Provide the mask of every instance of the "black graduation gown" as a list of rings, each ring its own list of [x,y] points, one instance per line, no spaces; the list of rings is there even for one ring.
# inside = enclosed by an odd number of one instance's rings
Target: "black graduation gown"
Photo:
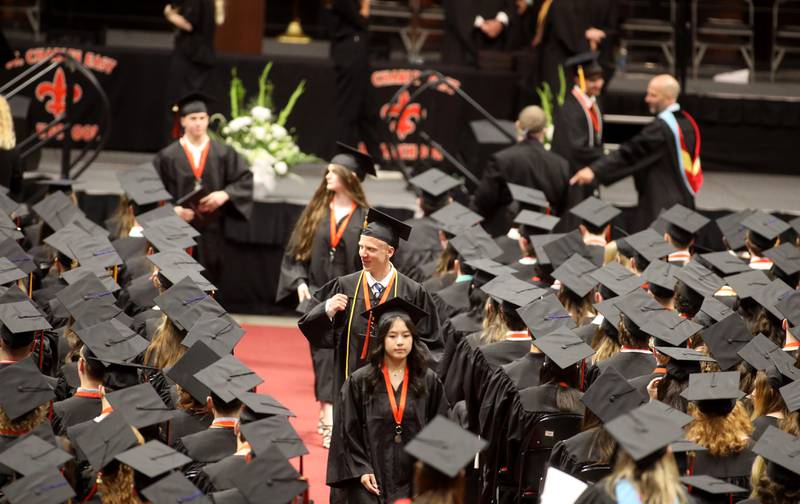
[[[189,456],[197,463],[203,465],[219,461],[228,456],[233,454],[236,450],[236,437],[234,433],[234,428],[209,428],[191,435],[185,436],[176,442],[175,449]]]
[[[637,135],[621,145],[618,150],[598,160],[591,164],[597,182],[604,185],[611,184],[630,175],[634,177],[634,184],[638,193],[638,206],[636,227],[627,231],[636,232],[649,226],[658,216],[661,210],[669,208],[677,203],[691,209],[695,208],[695,198],[684,184],[678,162],[674,136],[668,125],[661,118],[657,118],[645,127]],[[695,143],[695,131],[681,113],[675,114],[689,152],[694,153]]]
[[[534,353],[529,351],[527,354],[509,363],[502,366],[503,371],[511,380],[518,389],[522,389],[538,385],[539,383],[540,372],[546,356],[542,353]]]
[[[635,388],[636,388],[643,397],[648,397],[647,387],[652,380],[660,377],[664,377],[666,373],[666,369],[660,367],[655,369],[652,373],[632,378],[628,380],[629,384]]]
[[[592,27],[600,29],[605,32],[606,36],[600,44],[598,50],[598,62],[601,66],[603,70],[603,75],[607,87],[615,72],[616,68],[614,52],[619,38],[619,27],[620,21],[618,0],[585,0],[584,4],[587,8],[584,13],[588,15],[586,21],[586,28]]]
[[[443,52],[443,61],[455,65],[476,65],[479,50],[493,50],[502,51],[510,49],[516,38],[513,34],[513,27],[516,15],[516,8],[514,2],[509,0],[444,0],[443,5],[445,12],[445,32]],[[486,37],[480,29],[475,27],[475,19],[479,15],[488,20],[495,19],[496,15],[501,11],[506,13],[509,19],[509,24],[497,38],[493,39]]]
[[[753,464],[755,460],[756,454],[751,450],[755,442],[751,440],[746,448],[740,452],[729,456],[714,456],[706,451],[696,452],[695,459],[692,470],[692,474],[699,474],[708,475],[742,487],[749,490],[751,488],[750,481],[750,477]]]
[[[589,368],[587,375],[587,388],[601,374],[610,367],[614,367],[623,377],[629,380],[639,376],[648,375],[652,373],[657,364],[655,357],[651,353],[627,352],[621,351],[608,359],[604,360]]]
[[[536,139],[526,139],[496,153],[490,158],[480,184],[474,193],[473,204],[476,211],[487,219],[481,224],[493,236],[506,235],[517,209],[508,208],[512,201],[512,197],[507,185],[508,182],[541,190],[545,195],[555,214],[560,215],[566,211],[567,195],[569,184],[569,164],[561,157],[549,151]]]
[[[779,427],[779,419],[775,417],[765,416],[761,416],[753,420],[753,427],[754,429],[751,437],[754,441],[758,441],[763,433],[766,431],[769,426]]]
[[[366,359],[361,359],[367,323],[367,319],[360,316],[366,310],[362,285],[358,283],[362,272],[356,272],[330,281],[313,294],[312,302],[314,306],[298,320],[298,327],[312,345],[321,348],[330,348],[334,350],[334,389],[339,390],[347,377],[357,369],[366,364]],[[420,336],[419,343],[424,345],[429,350],[434,361],[438,363],[443,346],[443,342],[440,333],[440,324],[433,301],[421,285],[399,272],[387,298],[400,297],[419,307],[430,315],[422,320],[417,326]],[[331,321],[325,311],[325,301],[339,292],[348,296],[348,303],[346,309],[337,313]],[[369,347],[367,354],[375,344],[375,328],[373,323],[372,333],[369,338]]]
[[[280,301],[288,297],[295,299],[297,286],[305,282],[312,293],[332,280],[359,270],[361,266],[358,250],[358,241],[367,210],[358,206],[354,212],[343,234],[332,260],[330,254],[330,215],[329,210],[320,221],[314,236],[310,258],[308,261],[296,261],[289,252],[285,253],[282,260],[276,299]],[[332,403],[336,394],[333,377],[334,369],[334,351],[329,348],[318,348],[312,344],[311,349],[315,380],[315,396],[318,401]],[[341,219],[336,225],[341,224]]]
[[[448,408],[441,383],[432,370],[427,370],[424,380],[426,392],[418,397],[409,385],[406,406],[402,421],[402,444],[394,443],[395,423],[382,379],[372,390],[369,377],[374,371],[373,365],[367,365],[354,372],[341,389],[336,407],[333,433],[328,460],[326,483],[334,487],[332,502],[354,503],[369,502],[376,503],[393,502],[399,498],[410,497],[411,488],[412,466],[403,451],[403,446],[417,435],[419,431],[438,414],[445,414]],[[375,475],[381,493],[379,497],[367,492],[361,484],[360,476],[371,473]],[[395,396],[398,403],[400,394],[398,389]]]
[[[247,463],[246,456],[233,454],[217,462],[205,466],[200,473],[196,482],[196,486],[205,493],[207,494],[217,491],[227,490],[235,487],[235,477],[244,467]]]
[[[179,440],[185,437],[208,429],[213,419],[213,415],[200,415],[184,410],[178,409],[175,415],[169,422],[169,427],[168,431],[167,444],[174,447]]]
[[[549,465],[577,478],[580,470],[585,466],[597,463],[597,453],[593,453],[592,447],[600,431],[601,427],[598,426],[579,433],[572,437],[557,443],[554,447],[549,460]]]
[[[53,403],[53,417],[52,422],[54,431],[59,435],[65,435],[67,428],[80,423],[88,421],[100,415],[102,408],[100,398],[74,396],[67,399]]]
[[[211,138],[210,147],[201,181],[205,191],[209,193],[222,189],[230,195],[230,200],[213,214],[202,217],[197,217],[190,223],[203,234],[197,237],[199,262],[206,267],[205,277],[220,288],[224,248],[225,224],[227,220],[247,220],[251,215],[253,203],[253,176],[246,163],[245,159],[232,148]],[[197,183],[189,161],[180,142],[175,141],[157,153],[154,160],[154,165],[162,180],[167,191],[177,200],[193,191]]]
[[[606,483],[606,479],[605,478],[595,484],[588,487],[586,489],[575,502],[575,504],[616,504],[617,502],[616,498],[608,494],[605,487]]]
[[[421,265],[435,263],[439,258],[442,252],[442,246],[439,237],[439,230],[429,216],[410,219],[404,222],[412,227],[410,237],[397,252],[393,258],[393,263],[399,271],[415,281],[422,282],[428,279],[430,275]]]
[[[431,294],[432,297],[437,305],[440,319],[449,319],[470,309],[470,303],[469,294],[471,281],[467,280],[465,281],[455,282],[449,286]]]

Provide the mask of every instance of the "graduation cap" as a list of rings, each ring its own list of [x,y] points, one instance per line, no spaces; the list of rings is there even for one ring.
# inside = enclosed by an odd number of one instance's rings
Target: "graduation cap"
[[[721,288],[725,285],[725,281],[713,272],[695,260],[692,260],[675,273],[676,278],[689,288],[704,297],[712,296]]]
[[[455,201],[429,215],[439,226],[443,230],[448,234],[455,235],[464,230],[472,227],[482,221],[483,217]]]
[[[191,395],[196,400],[203,405],[209,396],[210,389],[196,378],[194,375],[212,364],[221,358],[223,354],[218,353],[202,341],[196,341],[172,367],[165,372],[166,376],[172,380]]]
[[[69,483],[56,467],[47,467],[36,472],[30,474],[3,487],[3,493],[10,504],[60,504],[69,500],[76,495]]]
[[[210,493],[211,500],[216,504],[248,504],[247,499],[243,496],[239,490],[235,488],[231,488],[231,489]]]
[[[619,326],[621,315],[619,308],[615,305],[622,299],[619,297],[607,299],[593,305],[595,310],[604,317],[605,321],[615,328]]]
[[[509,266],[501,264],[491,259],[485,258],[479,258],[465,261],[466,265],[476,270],[477,274],[479,275],[483,274],[488,277],[485,281],[488,281],[497,276],[504,275],[512,275],[516,273],[515,269]]]
[[[0,406],[7,417],[13,421],[55,398],[55,394],[53,388],[35,364],[31,359],[26,359],[15,364],[0,369],[0,381],[3,385],[4,392],[0,396]]]
[[[756,210],[755,212],[742,220],[741,225],[756,234],[756,245],[759,246],[766,244],[767,242],[772,243],[783,233],[791,228],[789,224],[781,219],[765,212],[761,210]],[[770,247],[760,247],[764,249]]]
[[[533,337],[537,339],[550,333],[560,328],[573,329],[577,327],[576,323],[555,295],[547,295],[528,304],[521,308],[517,309],[517,312],[528,328]]]
[[[45,317],[30,300],[25,299],[20,301],[12,302],[5,302],[0,305],[0,319],[5,327],[9,331],[13,334],[27,333],[35,331],[48,330],[52,328]]]
[[[292,501],[294,497],[305,491],[308,486],[307,481],[300,479],[300,475],[289,462],[277,446],[273,444],[232,475],[233,484],[247,500],[251,504],[283,504]]]
[[[552,234],[536,235],[532,235],[528,237],[530,242],[533,247],[537,262],[539,264],[544,266],[552,264],[544,246],[561,238],[566,235],[562,233],[550,233]]]
[[[404,451],[413,457],[450,478],[455,478],[458,474],[470,461],[474,460],[476,455],[486,447],[488,443],[442,415],[438,415],[430,422],[404,447]]]
[[[781,387],[779,391],[787,407],[788,411],[792,412],[800,410],[800,380],[797,380]]]
[[[780,485],[790,488],[797,488],[800,474],[800,458],[796,456],[800,450],[800,438],[797,437],[774,426],[769,425],[752,449],[753,452],[767,460],[767,475],[769,479]]]
[[[703,401],[736,400],[741,399],[746,394],[739,389],[740,373],[737,371],[722,372],[694,373],[689,376],[689,385],[680,395],[689,401]]]
[[[287,416],[273,416],[241,425],[241,430],[245,438],[251,445],[253,451],[258,456],[268,451],[270,447],[275,446],[282,452],[285,458],[292,458],[304,455],[309,453],[302,440],[290,423]]]
[[[484,258],[493,259],[503,254],[503,252],[501,248],[483,228],[479,226],[474,226],[459,233],[448,241],[462,259],[467,260],[471,260]]]
[[[265,381],[232,355],[227,355],[193,375],[195,378],[208,388],[224,402],[229,402],[236,398],[239,393],[252,389]]]
[[[172,227],[179,229],[191,237],[197,237],[201,233],[191,225],[179,217],[175,212],[175,207],[171,204],[165,204],[149,211],[137,215],[136,219],[139,224],[144,227],[151,226],[158,221],[161,226],[167,223]]]
[[[120,413],[114,411],[98,422],[92,420],[66,428],[70,439],[85,456],[89,463],[95,471],[100,471],[107,465],[114,460],[117,455],[138,444],[138,441],[131,427]]]
[[[216,353],[223,355],[231,353],[236,345],[244,335],[245,331],[233,318],[226,314],[218,316],[213,316],[203,317],[195,323],[181,342],[182,345],[190,348],[198,342],[203,342],[213,349]]]
[[[565,369],[593,355],[595,351],[573,332],[565,327],[561,327],[535,340],[535,345],[550,359],[558,365],[561,369]]]
[[[755,210],[746,209],[719,218],[715,221],[721,233],[725,239],[730,249],[736,251],[744,248],[747,228],[741,224],[744,219],[755,213]]]
[[[680,267],[658,259],[650,262],[642,274],[642,279],[650,284],[672,292],[675,288],[677,282],[676,273],[682,268]]]
[[[179,282],[185,278],[189,278],[191,280],[201,289],[205,292],[214,292],[219,289],[209,281],[202,273],[192,269],[185,269],[178,267],[168,267],[159,270],[159,274],[163,275],[172,285]]]
[[[507,302],[518,307],[526,306],[535,300],[547,294],[547,290],[541,288],[512,276],[498,276],[493,279],[482,286],[481,288],[485,293],[502,302]]]
[[[670,445],[670,448],[673,453],[698,452],[707,451],[707,448],[694,442],[683,439],[675,442]]]
[[[585,392],[581,398],[581,402],[605,424],[613,420],[619,416],[635,409],[648,400],[634,387],[613,367],[609,368],[601,374],[597,378]]]
[[[633,410],[619,416],[604,425],[605,430],[611,435],[634,461],[644,463],[654,454],[659,454],[674,441],[682,437],[682,427],[653,400]]]
[[[616,295],[624,295],[634,291],[640,288],[643,282],[641,278],[635,273],[621,265],[620,263],[614,261],[608,263],[601,268],[588,274]]]
[[[124,236],[112,241],[111,244],[116,250],[118,254],[126,263],[131,259],[145,256],[147,249],[147,241],[144,237]]]
[[[172,268],[176,268],[201,272],[206,268],[183,250],[172,249],[153,254],[147,256],[147,260],[160,270]]]
[[[374,208],[370,208],[366,218],[367,225],[362,232],[362,236],[367,236],[375,238],[384,242],[396,249],[399,245],[401,239],[405,241],[409,238],[412,228],[408,225]]]
[[[544,209],[549,207],[549,203],[544,192],[538,189],[522,185],[506,182],[509,191],[513,200],[519,203],[522,209]]]
[[[109,306],[114,304],[115,300],[113,293],[107,289],[99,279],[95,276],[87,275],[56,293],[56,297],[76,320],[93,309],[102,306]]]
[[[520,233],[526,237],[537,233],[533,233],[534,230],[540,230],[543,232],[551,232],[560,221],[558,217],[530,210],[524,209],[517,214],[513,222],[521,226]]]
[[[243,404],[255,414],[259,416],[272,415],[289,416],[294,417],[296,415],[274,398],[268,395],[251,392],[240,392],[237,397]]]
[[[664,342],[669,345],[676,346],[680,345],[704,327],[686,318],[681,317],[673,311],[658,312],[655,316],[648,317],[647,321],[638,327],[643,331],[652,336],[657,340],[657,344],[661,344]]]
[[[432,168],[408,180],[413,185],[419,189],[423,198],[435,204],[444,204],[448,197],[451,190],[462,185],[461,181],[436,168]]]
[[[0,454],[0,464],[24,476],[31,474],[48,467],[59,467],[73,458],[70,454],[57,447],[34,434],[29,434],[7,446]]]
[[[56,231],[68,225],[81,211],[72,201],[68,196],[61,192],[53,192],[37,203],[32,206],[32,208],[50,228]]]
[[[62,254],[77,262],[78,257],[73,248],[79,242],[89,239],[89,234],[80,227],[73,223],[69,223],[46,238],[45,237],[44,243],[52,247]]]
[[[703,362],[717,362],[713,358],[694,349],[681,347],[656,346],[655,350],[677,361],[698,363]]]
[[[133,326],[134,322],[132,318],[125,313],[123,309],[113,304],[93,306],[88,309],[77,317],[71,328],[76,331],[82,328],[91,326],[96,324],[114,319],[127,327]]]
[[[100,280],[106,290],[113,293],[118,291],[122,288],[117,283],[113,276],[113,274],[104,268],[95,266],[82,266],[63,272],[61,277],[70,286],[85,276],[90,275],[94,276]]]
[[[152,163],[144,163],[136,167],[121,172],[117,172],[117,179],[130,200],[141,206],[159,202],[160,201],[168,201],[172,199],[172,195],[167,191],[160,177]]]
[[[97,359],[106,363],[110,360],[128,362],[134,359],[147,349],[149,342],[118,321],[111,319],[97,324],[76,329],[75,332],[80,339],[92,352]]]
[[[371,315],[377,324],[384,317],[388,317],[397,316],[403,314],[407,315],[416,326],[423,318],[429,316],[429,313],[400,297],[395,297],[384,302],[367,311],[362,312],[361,316],[368,319]]]
[[[561,282],[561,284],[580,297],[584,297],[596,287],[598,282],[591,274],[591,273],[598,269],[595,265],[583,257],[576,253],[564,262],[553,271],[552,276]]]
[[[725,281],[736,293],[738,299],[747,299],[753,297],[754,294],[770,283],[770,280],[764,271],[755,270],[750,271],[726,277]]]
[[[192,233],[187,228],[184,221],[175,215],[145,223],[140,223],[143,227],[143,235],[152,246],[158,251],[173,250],[175,249],[184,250],[197,244]]]
[[[652,229],[648,228],[625,238],[625,242],[637,253],[643,257],[649,262],[667,257],[678,249],[666,241]]]
[[[209,504],[213,501],[207,496],[188,479],[179,472],[175,471],[140,491],[150,502],[155,504],[166,503],[178,503]]]
[[[216,100],[203,92],[193,91],[181,97],[177,101],[172,107],[172,112],[178,112],[181,117],[184,117],[190,114],[197,113],[208,113],[207,104]]]
[[[777,305],[784,298],[795,292],[793,289],[780,279],[773,279],[769,284],[754,292],[752,298],[760,305],[776,318],[780,320],[784,318],[782,311],[778,309]]]
[[[208,316],[220,316],[226,313],[225,309],[221,306],[209,295],[204,292],[197,284],[187,277],[181,280],[165,291],[154,300],[156,304],[170,319],[179,329],[188,330],[201,318]]]
[[[709,326],[726,318],[734,313],[732,309],[714,297],[705,297],[699,313],[705,314],[710,320]]]
[[[616,308],[636,325],[640,328],[649,322],[651,317],[658,313],[664,313],[669,311],[648,295],[643,291],[639,290],[631,293],[625,296],[614,298],[614,304]]]
[[[764,252],[763,255],[773,261],[774,265],[787,275],[791,275],[800,272],[800,249],[792,243],[783,243]]]
[[[679,204],[675,204],[671,208],[660,214],[660,218],[668,222],[667,233],[680,242],[688,242],[693,239],[697,232],[710,222],[709,219],[694,211]]]
[[[344,167],[355,173],[359,180],[363,181],[367,174],[377,176],[375,169],[375,164],[370,155],[362,152],[355,148],[341,142],[337,142],[337,154],[331,160],[331,164],[336,164]]]
[[[738,351],[738,355],[756,370],[763,371],[773,366],[781,369],[793,368],[795,359],[776,345],[768,338],[761,333],[759,333],[748,343]]]
[[[24,273],[29,274],[36,270],[37,268],[32,256],[25,252],[25,250],[13,239],[9,238],[0,242],[0,257],[4,257],[24,272]]]
[[[0,212],[0,237],[10,238],[15,240],[19,240],[24,238],[24,234],[20,230],[7,214]]]
[[[123,261],[115,249],[111,244],[107,237],[99,235],[90,235],[85,239],[83,238],[72,243],[72,249],[78,262],[82,265],[104,268],[122,265]]]
[[[167,406],[153,386],[148,382],[108,393],[106,397],[115,412],[119,412],[126,421],[134,427],[141,428],[167,421],[174,417],[177,411]]]
[[[593,258],[589,250],[585,244],[578,230],[575,230],[543,245],[549,264],[552,264],[553,268],[557,268],[564,263],[576,253],[586,259],[590,260]],[[600,267],[602,263],[595,266]]]
[[[597,76],[603,76],[603,69],[597,61],[599,53],[594,51],[588,51],[586,52],[580,53],[565,60],[564,64],[564,68],[576,68],[576,71],[586,77]]]
[[[701,254],[696,257],[700,263],[709,268],[713,268],[718,274],[725,276],[732,275],[744,272],[750,271],[750,266],[737,256],[726,251]]]
[[[584,200],[569,210],[569,212],[596,228],[603,228],[622,212],[609,203],[592,196]]]
[[[783,316],[783,318],[787,319],[791,326],[800,326],[800,291],[793,291],[783,296],[775,306],[775,307]]]
[[[737,365],[742,360],[738,353],[743,347],[753,339],[751,332],[743,319],[739,315],[734,313],[721,321],[704,330],[703,335],[703,339],[711,354],[717,361],[720,367],[724,371],[730,369]]]
[[[117,455],[116,459],[150,478],[154,478],[174,469],[179,468],[192,461],[192,459],[157,440],[151,440],[144,444],[133,448]]]
[[[722,480],[706,475],[694,475],[690,476],[684,476],[680,477],[680,481],[686,485],[691,487],[702,494],[707,494],[711,496],[726,495],[747,492],[749,491],[746,489]]]

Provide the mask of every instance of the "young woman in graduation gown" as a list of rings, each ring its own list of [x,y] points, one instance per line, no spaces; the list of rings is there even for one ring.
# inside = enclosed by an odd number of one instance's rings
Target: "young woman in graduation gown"
[[[296,224],[282,261],[277,296],[278,301],[296,294],[302,308],[311,298],[311,293],[336,278],[358,271],[361,267],[358,252],[358,243],[361,229],[367,213],[368,205],[361,183],[366,175],[353,156],[364,154],[350,152],[336,155],[328,166],[321,182]],[[336,391],[334,387],[334,362],[333,349],[310,346],[315,378],[315,398],[321,403],[319,429],[325,438],[325,444],[329,443],[332,418],[332,405]]]
[[[371,310],[377,319],[377,345],[370,355],[369,364],[352,373],[341,389],[335,412],[333,435],[327,473],[327,484],[333,487],[332,503],[390,503],[400,498],[410,497],[413,468],[403,453],[404,445],[438,414],[444,414],[448,408],[441,383],[435,373],[427,367],[424,347],[420,344],[415,322],[427,314],[400,298],[395,298]]]

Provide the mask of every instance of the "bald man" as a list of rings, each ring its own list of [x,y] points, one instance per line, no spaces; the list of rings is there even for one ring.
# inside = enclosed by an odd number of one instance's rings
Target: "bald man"
[[[485,218],[483,225],[490,234],[497,236],[507,233],[516,212],[508,206],[513,202],[506,181],[543,191],[554,213],[558,215],[562,214],[565,210],[569,176],[569,164],[564,158],[545,149],[543,144],[547,119],[542,109],[537,106],[528,106],[521,111],[516,122],[518,142],[494,154],[490,159],[484,171],[481,183],[474,195],[473,208]]]
[[[570,184],[588,185],[595,181],[603,185],[609,185],[630,175],[634,177],[634,183],[639,196],[637,218],[629,232],[637,231],[648,227],[658,216],[661,210],[679,203],[689,208],[694,208],[696,195],[702,184],[702,173],[699,154],[700,132],[693,118],[679,107],[680,84],[670,75],[660,75],[653,78],[648,85],[645,101],[651,112],[656,115],[656,120],[644,127],[642,131],[625,143],[616,151],[579,170],[570,180]]]

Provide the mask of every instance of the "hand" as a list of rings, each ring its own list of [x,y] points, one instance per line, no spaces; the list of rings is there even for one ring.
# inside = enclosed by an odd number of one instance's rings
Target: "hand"
[[[586,185],[590,184],[594,181],[595,175],[593,171],[590,167],[585,167],[580,170],[570,179],[569,184],[572,185]]]
[[[311,298],[309,287],[306,283],[301,283],[297,288],[298,299],[301,303],[306,300]]]
[[[650,398],[650,400],[657,400],[658,392],[658,386],[662,379],[661,377],[651,380],[647,387],[647,391]]]
[[[165,17],[169,18],[173,14],[177,13],[177,9],[176,9],[170,4],[166,4],[163,11]]]
[[[200,200],[198,207],[199,213],[208,214],[213,212],[226,203],[230,198],[227,192],[221,190],[219,191],[215,191],[207,195]]]
[[[181,206],[175,206],[174,209],[175,213],[182,219],[187,222],[191,222],[195,217],[195,212],[189,208],[185,208]]]
[[[363,474],[360,480],[362,485],[371,493],[376,495],[380,495],[380,491],[379,491],[376,479],[374,474]]]
[[[606,38],[606,33],[599,29],[591,27],[585,31],[585,38],[589,41],[594,43],[598,45]]]
[[[527,0],[516,0],[516,5],[517,11],[520,16],[524,14],[527,10],[528,6]]]
[[[362,17],[367,18],[369,17],[370,9],[370,0],[362,0],[360,5],[360,9],[359,12]]]
[[[491,19],[483,22],[481,29],[486,36],[492,39],[496,38],[503,32],[504,26],[501,22],[495,19]]]
[[[335,295],[328,300],[326,312],[328,317],[332,319],[337,312],[345,310],[348,303],[348,299],[347,295],[339,293]]]

